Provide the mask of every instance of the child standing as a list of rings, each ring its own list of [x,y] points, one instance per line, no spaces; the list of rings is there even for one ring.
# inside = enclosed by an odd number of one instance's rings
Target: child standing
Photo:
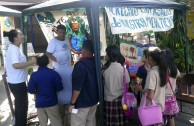
[[[167,65],[164,51],[161,51],[159,48],[155,47],[151,47],[147,50],[149,51],[148,59],[148,63],[152,66],[148,74],[146,80],[145,87],[143,90],[142,86],[137,84],[135,88],[143,94],[147,93],[147,101],[150,101],[151,101],[153,98],[157,105],[159,105],[161,108],[162,112],[164,111],[165,103],[165,89],[167,73]],[[142,104],[144,100],[143,97],[142,97],[140,106]],[[149,103],[151,102],[147,102]]]
[[[145,85],[145,81],[147,76],[147,71],[151,70],[150,69],[150,66],[148,62],[148,49],[145,49],[143,52],[142,58],[141,59],[144,64],[141,66],[139,68],[136,74],[136,77],[141,78],[142,81],[140,82],[143,89],[144,89]],[[137,96],[137,100],[138,106],[140,104],[141,98],[141,94],[142,93],[138,92]]]
[[[176,85],[176,81],[178,76],[180,76],[180,74],[179,70],[178,70],[176,65],[175,65],[173,52],[169,49],[166,49],[165,52],[166,52],[166,56],[168,68],[169,79],[172,86],[172,89],[171,88],[169,82],[167,83],[166,87],[166,91],[165,95],[167,96],[171,96],[175,95],[172,93],[175,91]],[[169,126],[175,126],[174,117],[176,115],[164,115],[164,117],[168,120]],[[172,90],[173,89],[173,92]]]
[[[39,67],[37,71],[32,73],[29,81],[28,88],[28,92],[32,94],[36,94],[36,105],[39,121],[41,126],[46,126],[47,124],[48,118],[49,118],[52,125],[55,126],[62,126],[62,120],[58,110],[58,105],[57,92],[62,90],[63,89],[62,82],[61,78],[58,73],[53,70],[48,68],[47,65],[49,64],[49,60],[47,56],[45,55],[44,55],[37,58],[37,63]]]
[[[119,56],[121,56],[120,51],[118,47],[113,45],[111,45],[106,48],[106,52],[108,56],[108,60],[104,67],[104,74],[103,72],[104,84],[104,125],[107,126],[124,126],[128,125],[128,121],[126,117],[124,115],[121,102],[123,94],[124,89],[123,88],[123,65],[122,67],[123,61],[120,62],[118,59],[122,57]],[[129,84],[130,80],[128,72],[125,72],[126,76],[126,83]],[[127,71],[126,68],[125,71]]]

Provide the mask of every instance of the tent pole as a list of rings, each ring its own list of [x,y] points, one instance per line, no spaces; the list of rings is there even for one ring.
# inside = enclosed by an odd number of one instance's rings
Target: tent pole
[[[32,42],[31,42],[34,49],[34,33],[33,22],[32,15],[30,15],[30,22],[31,32],[32,38]]]
[[[99,20],[99,7],[95,5],[91,5],[91,8],[87,8],[87,14],[90,28],[92,36],[92,37],[94,44],[94,54],[96,67],[98,87],[99,92],[100,110],[100,124],[98,125],[103,126],[104,122],[104,118],[103,105],[103,87],[101,77],[101,67],[100,50],[100,37]]]
[[[23,28],[22,26],[23,30],[24,37],[23,50],[24,53],[27,57],[27,40],[28,26],[28,16],[26,15],[24,15],[22,16],[23,20]]]
[[[184,43],[185,41],[184,46],[184,55],[185,59],[184,57],[185,61],[185,68],[186,74],[187,74],[189,70],[188,69],[188,45],[187,32],[186,18],[186,11],[182,11],[183,16],[184,30]]]

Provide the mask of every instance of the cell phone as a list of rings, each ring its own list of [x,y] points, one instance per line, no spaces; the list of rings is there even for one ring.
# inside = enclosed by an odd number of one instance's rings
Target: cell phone
[[[73,108],[72,111],[72,113],[77,114],[78,113],[78,109]]]

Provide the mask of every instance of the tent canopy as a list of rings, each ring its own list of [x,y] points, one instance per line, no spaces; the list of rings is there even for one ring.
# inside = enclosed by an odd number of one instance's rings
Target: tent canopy
[[[121,6],[125,7],[148,8],[157,8],[172,9],[179,10],[183,12],[187,11],[187,7],[183,4],[181,4],[166,0],[52,0],[45,2],[31,7],[24,10],[23,9],[23,14],[27,16],[32,14],[35,13],[60,10],[71,8],[86,8],[88,20],[94,44],[94,50],[96,69],[96,73],[98,85],[99,94],[100,106],[100,125],[104,126],[103,125],[104,123],[103,116],[103,87],[101,75],[101,67],[100,48],[100,41],[99,12],[99,7],[109,6],[110,7],[112,6],[117,7]],[[187,62],[185,62],[186,64],[186,68],[188,68],[187,66]],[[26,21],[26,25],[27,27],[27,23]],[[186,37],[186,33],[185,31],[185,35]],[[186,53],[184,54],[187,55]],[[186,48],[185,51],[186,52]]]
[[[82,7],[89,8],[93,5],[98,6],[121,6],[134,7],[138,7],[155,8],[168,8],[172,9],[183,10],[183,11],[187,9],[185,5],[183,4],[181,4],[167,0],[66,0],[62,1],[58,0],[51,0],[28,8],[24,10],[23,11],[24,14],[28,14],[40,12],[51,11],[57,10],[61,10],[65,8],[75,8]]]
[[[0,5],[0,16],[19,16],[17,17],[21,16],[21,12],[16,10],[5,7]]]

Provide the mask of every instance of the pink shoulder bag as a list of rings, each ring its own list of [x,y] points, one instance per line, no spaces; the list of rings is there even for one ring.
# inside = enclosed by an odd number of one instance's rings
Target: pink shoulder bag
[[[173,93],[173,95],[171,96],[165,96],[165,106],[164,115],[171,115],[169,116],[175,115],[179,113],[179,107],[177,103],[176,96],[173,90],[172,85],[170,81],[169,76],[167,76],[167,80],[170,86]]]
[[[137,101],[136,98],[133,93],[127,92],[126,79],[125,69],[123,66],[123,79],[124,93],[122,99],[122,106],[124,113],[124,115],[128,118],[129,118],[134,115],[134,109],[137,105]]]
[[[144,99],[143,104],[138,110],[138,114],[140,121],[142,125],[143,126],[148,126],[158,124],[162,124],[163,122],[163,116],[162,111],[160,106],[156,105],[156,104],[154,100],[151,101],[151,105],[150,106],[146,106],[146,100],[147,92],[144,96]]]

